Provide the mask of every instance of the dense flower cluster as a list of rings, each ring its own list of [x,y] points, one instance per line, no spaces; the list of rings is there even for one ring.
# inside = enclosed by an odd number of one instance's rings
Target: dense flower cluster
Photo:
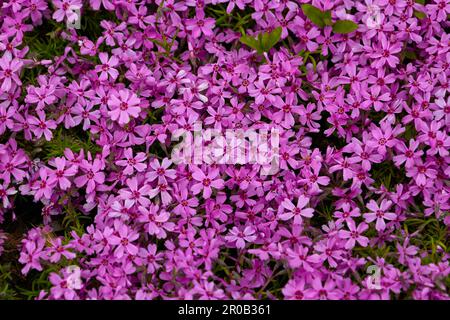
[[[450,58],[448,26],[449,1],[354,0],[143,0],[9,0],[1,2],[0,69],[0,223],[0,253],[4,258],[12,227],[25,208],[17,209],[15,203],[26,201],[40,207],[41,220],[23,230],[17,245],[23,278],[39,277],[48,283],[36,294],[39,299],[397,299],[449,299],[449,284],[450,136]],[[260,164],[175,164],[171,158],[172,134],[178,129],[190,130],[198,120],[206,130],[277,128],[280,133],[278,173],[263,176]],[[332,21],[351,20],[359,26],[355,32],[337,33],[331,26],[317,27],[300,8],[305,2],[331,14]],[[260,53],[239,41],[243,34],[254,37],[272,31],[281,26],[281,35],[272,49]],[[64,45],[48,54],[41,54],[35,36]],[[71,266],[80,267],[81,285],[70,285]],[[81,29],[66,27],[81,16]],[[99,25],[84,26],[96,16]],[[367,271],[370,265],[377,270],[375,276]]]

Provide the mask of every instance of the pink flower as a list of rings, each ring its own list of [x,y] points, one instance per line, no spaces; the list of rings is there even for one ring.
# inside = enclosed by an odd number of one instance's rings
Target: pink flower
[[[145,224],[145,228],[149,235],[155,235],[159,239],[163,239],[167,237],[166,231],[173,231],[175,226],[174,222],[169,222],[170,214],[166,211],[160,210],[158,206],[150,205],[149,210],[141,205],[139,209],[140,214],[139,221]]]
[[[13,57],[9,54],[5,54],[0,60],[0,80],[3,80],[0,89],[3,91],[7,92],[11,89],[13,80],[19,87],[22,83],[18,75],[23,65],[22,61]]]
[[[337,218],[336,223],[341,223],[345,221],[345,222],[349,223],[350,221],[354,222],[353,218],[355,218],[361,216],[359,207],[354,207],[352,208],[349,203],[344,203],[342,206],[342,211],[336,211],[333,215]]]
[[[373,148],[377,148],[379,154],[383,155],[386,154],[387,147],[392,147],[395,145],[395,141],[391,138],[393,138],[392,133],[392,129],[390,125],[382,125],[382,128],[374,127],[371,132],[373,138],[367,141],[367,145]]]
[[[33,133],[38,139],[42,137],[43,134],[45,138],[48,142],[52,139],[53,135],[51,129],[56,129],[56,122],[53,120],[46,120],[46,115],[43,110],[38,110],[37,112],[38,118],[37,118],[33,116],[28,116],[27,121],[31,128]]]
[[[48,255],[50,256],[49,261],[54,263],[60,261],[60,260],[63,255],[66,259],[70,260],[75,258],[76,254],[67,250],[68,246],[63,246],[61,238],[55,238],[57,239],[52,239],[50,242],[51,246],[47,251]]]
[[[139,186],[138,180],[135,176],[127,180],[128,189],[120,189],[119,192],[120,198],[129,202],[132,204],[138,203],[142,205],[147,206],[150,204],[150,200],[146,197],[151,194],[151,189],[150,185],[146,184],[140,187]]]
[[[146,178],[150,180],[148,181],[153,181],[157,178],[159,183],[167,183],[167,179],[171,179],[172,180],[176,178],[176,171],[173,169],[167,169],[172,165],[172,161],[171,161],[167,158],[163,158],[161,165],[157,159],[152,159],[154,160],[150,162],[150,167],[152,170],[147,171],[146,176]]]
[[[113,56],[112,55],[109,59],[107,53],[103,52],[99,53],[99,58],[102,64],[95,67],[95,71],[100,73],[99,80],[104,81],[108,80],[108,76],[113,80],[114,80],[118,77],[119,73],[114,67],[118,65],[118,61],[117,57]]]
[[[306,298],[305,295],[305,281],[303,278],[297,279],[294,278],[289,280],[283,288],[282,291],[283,294],[285,299],[292,300],[303,300]]]
[[[54,12],[52,17],[58,22],[62,21],[65,17],[67,17],[67,21],[71,23],[75,22],[79,17],[75,11],[81,9],[82,5],[81,1],[79,0],[52,0],[53,4],[56,8],[57,10]]]
[[[118,258],[121,258],[126,253],[132,255],[136,255],[138,252],[138,247],[132,243],[139,238],[139,234],[129,229],[127,226],[116,221],[114,225],[117,235],[113,234],[108,238],[108,242],[112,245],[116,247],[114,251],[114,255]]]
[[[347,223],[349,230],[349,231],[344,230],[340,230],[339,232],[339,236],[343,239],[348,239],[345,245],[346,250],[347,249],[352,249],[355,245],[357,241],[362,247],[366,247],[368,244],[369,240],[368,238],[361,235],[362,233],[368,229],[368,225],[364,222],[359,224],[356,228],[355,223],[353,220],[348,220]]]
[[[72,300],[76,299],[77,295],[74,289],[70,287],[69,283],[69,279],[67,279],[63,278],[53,271],[49,276],[49,280],[52,285],[51,292],[55,299],[59,299],[62,298],[66,300]]]
[[[108,102],[108,106],[113,109],[108,112],[112,120],[117,121],[121,125],[127,124],[130,120],[130,116],[135,118],[139,116],[141,109],[138,105],[140,104],[140,100],[135,93],[125,89],[112,93]]]
[[[287,248],[286,251],[288,261],[291,268],[303,268],[305,271],[312,272],[314,271],[314,267],[316,264],[321,262],[320,256],[316,254],[308,255],[309,248],[304,247],[300,246],[296,246],[294,250],[290,248]]]
[[[309,201],[309,199],[302,195],[300,195],[297,201],[297,207],[288,199],[284,199],[282,203],[280,208],[283,208],[288,210],[287,212],[281,211],[282,213],[278,215],[280,219],[284,221],[289,220],[294,217],[293,224],[302,224],[302,216],[304,217],[311,218],[313,215],[314,209],[310,208],[305,208]]]
[[[245,247],[245,243],[248,242],[253,242],[258,237],[255,235],[255,231],[253,227],[247,226],[245,227],[243,231],[242,231],[237,227],[235,226],[230,230],[229,235],[225,236],[225,240],[231,242],[235,242],[235,244],[238,249],[242,249]]]
[[[56,169],[51,171],[49,175],[49,181],[48,179],[49,184],[58,184],[62,190],[67,190],[71,185],[71,181],[67,178],[73,176],[78,172],[78,168],[71,166],[66,169],[66,159],[63,157],[56,157],[52,162]]]
[[[417,185],[422,186],[426,185],[428,181],[436,179],[437,175],[437,171],[431,167],[432,166],[428,163],[423,163],[423,162],[420,158],[414,162],[414,165],[409,168],[407,168],[406,176],[414,178],[414,179],[417,184]]]
[[[26,240],[24,247],[22,250],[18,261],[26,265],[21,269],[22,274],[26,275],[31,269],[35,269],[39,271],[43,270],[41,263],[40,265],[40,260],[42,252],[42,246],[38,246],[34,241],[30,240]]]
[[[195,168],[192,177],[199,182],[192,186],[192,190],[195,195],[203,191],[203,197],[206,199],[210,198],[212,192],[212,188],[218,189],[222,189],[224,185],[224,181],[222,179],[218,178],[219,172],[218,170],[210,170],[208,174],[209,175],[205,175],[203,171],[199,168]]]
[[[370,200],[366,207],[372,211],[364,214],[365,221],[369,223],[376,220],[376,225],[375,227],[377,231],[382,231],[385,229],[386,225],[384,220],[393,220],[398,216],[394,213],[386,211],[391,207],[392,203],[390,200],[383,199],[379,206],[374,200]]]
[[[380,36],[381,40],[381,44],[378,48],[374,49],[374,52],[369,55],[372,58],[376,59],[373,65],[376,68],[381,68],[387,63],[391,68],[395,67],[399,63],[399,59],[394,55],[402,50],[401,44],[396,41],[391,42],[383,32]]]
[[[274,82],[270,81],[266,84],[265,85],[263,81],[259,81],[255,83],[255,88],[253,89],[249,89],[249,92],[250,96],[255,98],[255,103],[257,104],[261,104],[266,101],[270,102],[271,103],[276,103],[276,98],[275,94],[278,94],[282,92],[281,88],[276,87]]]
[[[39,169],[39,179],[36,180],[34,186],[32,187],[35,192],[34,196],[35,200],[38,200],[42,198],[50,199],[52,195],[54,183],[50,183],[50,180],[48,176],[48,169],[44,167],[43,167]]]
[[[123,174],[128,175],[129,175],[133,174],[135,170],[138,172],[143,172],[147,167],[146,163],[141,163],[146,160],[146,153],[142,152],[137,153],[135,157],[133,157],[133,152],[131,148],[127,148],[124,152],[124,158],[126,159],[120,160],[119,160],[115,162],[118,166],[125,167],[123,170]]]
[[[204,11],[199,9],[196,13],[196,18],[186,20],[185,25],[186,23],[186,29],[192,32],[192,36],[195,38],[199,38],[203,33],[206,36],[211,36],[213,35],[212,28],[213,30],[215,24],[215,20],[212,18],[205,18]]]
[[[103,167],[102,162],[98,159],[96,159],[91,163],[84,159],[81,164],[81,168],[85,173],[84,175],[77,177],[74,181],[77,187],[80,188],[87,184],[86,191],[88,194],[96,190],[95,189],[97,184],[103,184],[105,180],[105,174],[101,171]]]

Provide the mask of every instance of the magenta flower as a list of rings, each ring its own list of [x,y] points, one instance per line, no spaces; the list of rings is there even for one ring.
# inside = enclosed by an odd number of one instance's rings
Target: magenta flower
[[[286,251],[288,260],[290,268],[302,268],[309,272],[313,272],[315,265],[321,262],[320,256],[316,254],[308,255],[309,248],[298,246],[294,250],[288,247]]]
[[[119,190],[119,194],[120,198],[131,204],[137,203],[146,206],[150,205],[150,201],[147,196],[151,195],[151,189],[150,185],[146,184],[140,187],[137,179],[138,178],[134,177],[127,180],[127,184],[128,188]]]
[[[108,101],[108,106],[113,109],[108,112],[112,120],[117,121],[121,125],[129,123],[131,117],[137,118],[141,110],[139,106],[140,100],[135,93],[131,92],[125,89],[114,92],[110,95],[110,99]]]
[[[102,64],[95,67],[95,71],[100,73],[99,80],[103,81],[108,80],[108,76],[109,77],[113,80],[114,80],[118,77],[119,73],[114,67],[116,67],[119,63],[118,59],[114,56],[111,56],[109,59],[107,53],[103,52],[99,53],[99,58]]]
[[[412,139],[410,139],[409,144],[409,148],[407,147],[406,146],[403,142],[398,145],[396,145],[396,147],[401,153],[400,155],[396,155],[393,159],[396,165],[399,166],[404,163],[407,168],[411,168],[420,157],[422,156],[423,152],[422,150],[415,150],[419,147],[419,142]]]
[[[22,250],[18,261],[26,265],[21,269],[22,274],[26,275],[31,269],[36,269],[34,270],[42,271],[42,266],[40,262],[41,255],[43,254],[42,247],[37,245],[34,241],[26,241],[24,248],[26,250]]]
[[[86,173],[76,178],[75,178],[74,182],[78,188],[82,187],[86,185],[86,191],[88,194],[96,190],[96,185],[104,183],[105,179],[105,174],[101,171],[103,166],[99,159],[96,159],[91,163],[86,160],[82,160],[81,165],[82,172]]]
[[[79,19],[78,14],[74,11],[81,9],[82,5],[81,1],[79,0],[52,0],[53,5],[54,5],[57,10],[54,12],[52,17],[58,22],[62,21],[66,16],[68,22],[72,23]]]
[[[250,226],[246,226],[242,232],[238,227],[234,227],[229,231],[229,235],[225,236],[225,240],[229,241],[230,242],[234,242],[236,246],[236,248],[241,249],[245,248],[245,243],[248,242],[253,242],[257,237],[255,234],[255,230],[251,227]]]
[[[26,103],[36,103],[38,108],[38,109],[42,109],[47,105],[49,105],[53,104],[56,100],[55,91],[55,87],[51,86],[45,86],[37,87],[31,86],[27,88],[27,95],[25,99]]]
[[[292,300],[303,300],[306,298],[305,295],[305,280],[301,278],[302,279],[293,279],[289,280],[285,286],[283,287],[282,292],[284,296],[285,299]]]
[[[123,257],[125,253],[132,255],[136,255],[138,252],[138,247],[131,243],[139,238],[139,234],[129,229],[126,225],[115,222],[114,226],[117,232],[117,235],[112,235],[108,238],[108,242],[112,245],[116,247],[114,251],[114,255],[118,258]]]
[[[195,183],[192,187],[192,190],[195,195],[203,191],[202,195],[206,199],[210,198],[212,192],[212,188],[217,189],[222,189],[224,185],[224,181],[222,179],[218,178],[219,172],[218,170],[212,170],[206,175],[200,168],[195,168],[192,177],[199,183]]]
[[[285,103],[282,98],[276,95],[275,102],[275,106],[282,109],[274,114],[273,118],[276,122],[281,123],[286,128],[290,128],[294,125],[295,121],[294,120],[293,113],[300,113],[300,107],[296,105],[297,102],[295,98],[295,95],[291,93],[287,95]]]
[[[41,138],[43,134],[45,138],[48,142],[52,139],[53,135],[51,129],[56,129],[56,124],[54,120],[48,120],[46,119],[46,115],[42,110],[38,110],[40,111],[37,111],[38,118],[33,116],[28,116],[27,120],[30,127],[37,139]]]
[[[9,196],[16,194],[18,192],[12,187],[8,188],[8,185],[1,185],[0,183],[0,197],[1,203],[2,203],[4,208],[7,209],[11,207],[11,203],[9,199]]]
[[[337,241],[338,241],[336,237],[332,237],[325,240],[325,239],[317,243],[314,248],[319,254],[321,261],[327,261],[331,268],[335,268],[338,266],[338,262],[342,260],[342,256],[343,252],[338,246]]]
[[[135,157],[133,157],[133,152],[131,148],[127,148],[124,152],[124,159],[115,162],[118,166],[125,167],[123,170],[123,174],[128,175],[129,175],[133,174],[135,170],[138,172],[143,172],[147,167],[147,165],[143,163],[146,159],[146,157],[145,153],[141,152],[137,153]]]
[[[53,272],[49,274],[49,280],[53,286],[51,290],[52,295],[57,299],[63,298],[66,300],[75,300],[77,297],[77,295],[74,289],[75,288],[70,288],[70,285],[68,279],[61,278],[57,273]]]
[[[380,35],[381,41],[381,46],[380,46],[372,51],[374,52],[369,55],[372,58],[376,59],[376,60],[373,66],[376,68],[382,68],[386,63],[391,67],[395,67],[399,63],[399,59],[394,55],[402,50],[401,46],[398,42],[392,41],[393,45],[384,33]]]
[[[370,200],[366,207],[372,211],[364,214],[365,221],[369,223],[376,220],[376,225],[375,227],[377,231],[382,231],[386,228],[385,220],[394,220],[397,216],[396,214],[388,211],[392,204],[390,200],[383,199],[379,206],[374,200]]]
[[[309,299],[330,300],[339,300],[340,296],[337,290],[335,290],[336,284],[332,279],[327,279],[324,283],[319,277],[315,277],[312,283],[312,288],[306,291],[306,295]]]
[[[13,81],[18,86],[23,85],[18,75],[23,65],[22,61],[13,57],[9,54],[5,54],[0,60],[0,82],[2,79],[2,84],[0,88],[2,91],[7,92],[11,89]]]
[[[83,108],[80,104],[76,104],[71,110],[75,116],[72,118],[73,122],[73,126],[75,126],[83,122],[83,127],[82,125],[83,130],[86,130],[91,127],[91,121],[96,122],[100,117],[100,111],[98,110],[93,110],[94,106],[95,105],[91,103],[87,103],[87,105]]]
[[[148,249],[142,248],[140,250],[139,255],[143,261],[143,265],[145,265],[150,273],[153,273],[161,267],[161,263],[163,259],[163,255],[161,252],[157,253],[157,246],[153,244],[151,244],[146,248]]]
[[[356,228],[355,222],[352,220],[348,220],[347,223],[349,231],[344,230],[340,230],[339,232],[339,236],[343,239],[348,239],[345,245],[346,250],[347,249],[352,249],[355,245],[357,241],[362,247],[366,247],[368,244],[369,240],[368,238],[361,235],[362,233],[368,229],[368,225],[365,223],[360,223]]]
[[[50,181],[47,168],[43,167],[39,169],[39,177],[32,188],[35,192],[34,196],[35,200],[38,200],[42,198],[50,199],[52,194],[53,190],[54,183],[50,183]]]
[[[261,81],[259,81],[255,83],[255,87],[254,89],[250,89],[249,92],[250,96],[255,98],[255,103],[257,104],[261,104],[266,101],[270,102],[271,103],[276,103],[276,96],[274,95],[281,93],[282,91],[281,89],[276,87],[272,80],[265,84]]]
[[[421,186],[426,185],[429,180],[434,180],[437,176],[437,171],[434,169],[432,167],[429,163],[424,163],[419,159],[414,162],[414,164],[412,167],[407,169],[406,176],[414,178],[414,179],[419,186]]]
[[[294,224],[302,224],[302,217],[312,218],[314,209],[310,208],[305,208],[309,201],[310,200],[301,194],[298,198],[296,207],[288,198],[284,199],[282,203],[280,208],[283,208],[287,210],[287,212],[281,211],[281,214],[279,214],[279,218],[284,221],[294,218],[293,221]]]
[[[409,245],[409,238],[406,238],[402,246],[400,243],[397,243],[396,246],[399,256],[399,262],[403,264],[405,264],[407,260],[414,256],[418,253],[418,247],[417,247],[413,245]]]
[[[164,211],[159,211],[159,207],[151,205],[149,211],[144,207],[140,206],[139,209],[141,216],[138,221],[145,223],[145,227],[149,235],[155,235],[159,239],[163,239],[167,237],[166,231],[173,231],[175,225],[171,222],[168,222],[170,216],[168,212]]]
[[[150,162],[150,166],[152,170],[147,171],[146,176],[146,178],[150,180],[148,181],[153,181],[157,179],[159,183],[167,183],[167,179],[171,179],[171,180],[176,178],[176,171],[173,169],[168,169],[172,164],[172,163],[169,159],[165,158],[163,158],[161,165],[157,159],[152,159],[154,160]]]
[[[449,1],[377,0],[352,1],[188,0],[125,1],[97,0],[2,0],[0,18],[0,254],[8,273],[27,275],[20,288],[7,279],[7,296],[26,291],[39,300],[226,299],[410,299],[449,300],[446,282],[450,274],[445,230],[450,227],[450,165],[450,62],[448,18]],[[330,15],[333,24],[343,20],[355,21],[356,30],[341,34],[334,24],[319,27],[304,6],[309,4]],[[80,15],[85,30],[70,26]],[[51,43],[43,43],[37,33],[44,30]],[[232,135],[245,138],[234,145]],[[94,20],[100,25],[93,31],[89,27]],[[35,282],[48,284],[35,291]]]
[[[61,238],[57,238],[50,241],[51,245],[51,246],[47,251],[47,252],[50,257],[49,256],[49,261],[54,263],[60,261],[61,257],[64,256],[65,258],[70,260],[76,257],[76,254],[67,250],[67,246],[64,246],[62,243]]]
[[[395,145],[395,141],[392,138],[392,128],[388,125],[383,126],[382,124],[382,128],[375,127],[371,132],[373,138],[367,141],[368,146],[373,148],[377,148],[379,154],[383,155],[386,153],[387,147],[392,147]]]
[[[77,173],[78,169],[74,166],[66,167],[66,159],[62,157],[56,157],[52,162],[56,169],[51,171],[50,172],[48,180],[49,184],[58,184],[62,190],[67,190],[71,186],[71,182],[68,178],[73,176]]]
[[[342,206],[341,211],[337,211],[333,214],[337,218],[336,223],[340,223],[345,222],[349,223],[350,221],[354,223],[353,217],[354,218],[361,216],[359,207],[354,207],[352,208],[349,203],[344,203]]]
[[[192,36],[195,38],[199,38],[202,34],[206,36],[212,36],[213,34],[212,28],[213,29],[215,24],[215,20],[211,18],[205,18],[204,11],[199,10],[197,11],[196,12],[196,18],[186,20],[186,29],[192,32]]]

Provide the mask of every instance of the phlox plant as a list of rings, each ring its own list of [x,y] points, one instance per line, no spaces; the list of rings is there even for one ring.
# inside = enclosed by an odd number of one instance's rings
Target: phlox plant
[[[0,298],[15,299],[362,299],[449,299],[450,155],[450,45],[449,26],[450,2],[446,0],[282,0],[3,0],[0,7]],[[175,131],[193,132],[197,122],[207,131],[277,129],[280,146],[271,151],[279,170],[266,174],[261,163],[172,161]]]

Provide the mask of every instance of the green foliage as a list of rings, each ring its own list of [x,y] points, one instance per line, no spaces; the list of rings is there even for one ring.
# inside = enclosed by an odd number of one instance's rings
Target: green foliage
[[[52,158],[57,157],[63,156],[64,152],[69,147],[73,152],[78,153],[82,149],[86,152],[90,151],[92,155],[101,152],[100,147],[93,142],[90,135],[89,131],[86,138],[86,132],[81,132],[78,134],[72,130],[69,131],[61,127],[54,131],[54,136],[52,140],[44,143],[42,147],[42,159],[48,160]]]
[[[267,52],[280,40],[282,29],[281,27],[277,27],[272,31],[268,33],[262,33],[258,34],[257,39],[252,37],[244,34],[241,36],[240,41],[244,44],[250,47],[258,52],[258,54],[262,54],[263,52]]]
[[[372,165],[371,174],[373,179],[375,180],[374,185],[375,187],[379,187],[384,186],[388,190],[392,191],[396,184],[402,183],[404,182],[406,173],[405,174],[404,168],[397,168],[391,161],[385,162]]]
[[[423,11],[414,10],[414,16],[419,19],[425,19],[427,17],[426,13],[422,12]],[[421,4],[421,5],[425,5],[426,1],[424,0],[415,0],[415,2]]]
[[[44,22],[39,28],[35,28],[33,31],[25,33],[23,42],[29,47],[29,51],[28,55],[30,58],[34,58],[38,60],[43,59],[52,59],[63,54],[68,42],[59,35],[64,28],[64,25],[53,20],[49,19],[50,20],[44,20]]]
[[[414,10],[414,16],[418,18],[419,19],[425,19],[427,17],[426,13],[422,12],[423,11]]]
[[[65,236],[66,238],[70,237],[69,233],[73,230],[79,235],[84,234],[85,230],[84,226],[92,221],[91,217],[83,214],[75,209],[70,200],[69,199],[68,203],[64,206],[64,217],[62,221],[62,226],[65,231]],[[70,195],[69,198],[70,199]]]
[[[81,16],[81,20],[80,29],[76,31],[80,35],[85,36],[94,41],[101,36],[104,30],[100,23],[104,20],[111,21],[119,25],[121,21],[117,18],[116,14],[112,11],[101,10],[97,11],[86,9],[88,10],[84,10]]]
[[[332,25],[331,16],[331,12],[329,11],[325,11],[325,12],[311,5],[307,4],[303,4],[301,7],[304,14],[316,25],[321,28],[325,27],[327,25]]]
[[[402,62],[406,59],[413,61],[417,60],[418,58],[418,57],[415,51],[404,49],[406,50],[402,51],[400,57]]]
[[[354,31],[358,28],[357,24],[350,20],[339,20],[333,23],[331,17],[331,11],[327,10],[328,11],[323,11],[318,8],[308,4],[303,4],[301,7],[304,14],[317,26],[323,28],[326,26],[332,26],[333,32],[341,34],[345,34],[350,33]]]
[[[18,295],[16,291],[10,286],[10,284],[13,278],[11,270],[11,265],[12,264],[9,263],[5,264],[0,264],[0,300],[13,300],[18,299]]]
[[[218,28],[224,28],[231,29],[235,31],[240,31],[250,29],[254,26],[255,22],[251,16],[254,10],[250,8],[246,8],[245,10],[238,10],[236,7],[231,13],[227,13],[225,4],[219,4],[215,5],[207,5],[206,10],[207,16],[215,18],[215,26]]]
[[[345,34],[350,33],[354,31],[358,28],[358,26],[355,22],[348,20],[340,20],[335,22],[332,27],[334,33]]]

